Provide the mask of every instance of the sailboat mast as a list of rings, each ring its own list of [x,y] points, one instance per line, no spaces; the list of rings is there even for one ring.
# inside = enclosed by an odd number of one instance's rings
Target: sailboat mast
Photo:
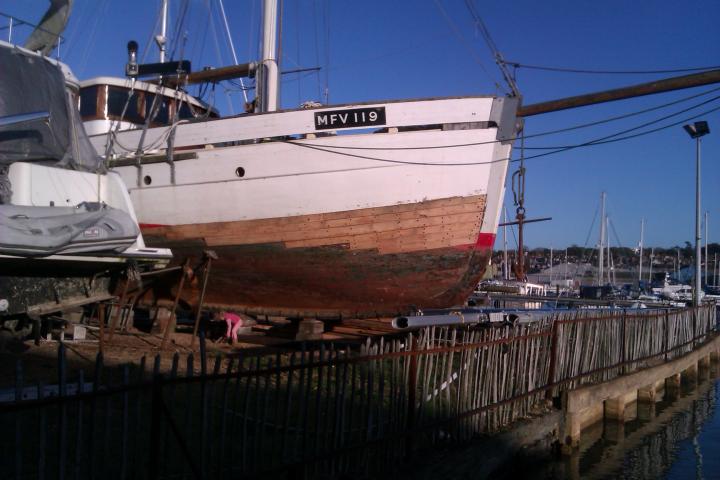
[[[167,33],[168,13],[168,0],[161,0],[161,29],[160,34],[155,37],[155,40],[158,46],[159,50],[159,60],[161,63],[165,62],[166,54]]]
[[[503,279],[508,281],[509,277],[508,264],[507,239],[507,235],[506,231],[507,229],[507,225],[503,225]],[[508,223],[507,222],[507,208],[504,207],[504,224]]]
[[[644,219],[645,218],[641,219],[641,227],[639,247],[639,270],[638,277],[640,283],[642,280],[643,252],[643,247],[644,225]]]
[[[260,92],[258,92],[260,104],[258,109],[262,112],[269,112],[277,110],[278,106],[279,88],[279,70],[276,56],[277,52],[278,14],[277,0],[264,0],[263,5],[263,22],[261,72]]]
[[[650,259],[649,274],[648,278],[648,282],[652,285],[652,270],[654,258],[654,247],[652,247],[651,250]]]
[[[705,262],[704,277],[706,286],[708,282],[708,266],[709,262],[708,253],[708,213],[706,210],[705,215],[705,253],[704,251]]]
[[[600,238],[599,245],[598,276],[598,285],[602,285],[604,270],[603,272],[604,264],[604,252],[605,230],[605,199],[606,193],[602,191],[601,196],[601,205]]]
[[[609,284],[613,283],[611,278],[612,268],[612,262],[610,246],[609,223],[609,216],[606,216],[605,219],[606,244],[607,252],[607,283]]]
[[[550,284],[552,284],[553,278],[553,248],[551,245],[550,250]]]

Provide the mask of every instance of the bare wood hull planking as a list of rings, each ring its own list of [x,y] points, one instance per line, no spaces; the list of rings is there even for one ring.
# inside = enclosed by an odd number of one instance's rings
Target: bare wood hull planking
[[[285,218],[175,226],[143,225],[143,234],[150,245],[172,246],[176,264],[186,261],[199,262],[205,248],[214,250],[220,258],[213,262],[205,299],[208,306],[232,308],[250,313],[304,317],[359,317],[391,315],[408,312],[413,308],[438,308],[464,303],[484,272],[491,254],[495,234],[480,232],[486,208],[486,195],[433,200],[418,203]],[[192,306],[198,302],[200,281],[183,293],[183,300]],[[170,299],[173,286],[169,283],[155,293]]]

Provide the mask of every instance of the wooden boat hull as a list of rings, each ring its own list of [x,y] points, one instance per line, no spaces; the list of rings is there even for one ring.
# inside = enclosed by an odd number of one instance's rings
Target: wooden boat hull
[[[204,304],[260,314],[311,317],[395,315],[417,308],[449,307],[463,303],[485,271],[496,232],[515,125],[516,98],[470,97],[337,106],[240,116],[178,125],[174,135],[175,155],[163,157],[163,150],[139,159],[134,153],[111,163],[126,182],[148,245],[173,248],[177,263],[199,261],[204,250],[211,249],[220,257],[213,262]],[[119,132],[116,148],[128,148],[141,140],[157,148],[173,132],[156,127],[143,136],[139,130]],[[197,306],[200,285],[193,285],[182,296],[189,305]],[[353,119],[377,119],[372,125],[339,123]],[[107,137],[94,137],[96,148],[105,152]],[[157,294],[172,299],[174,293],[168,288]]]
[[[302,317],[357,317],[406,313],[414,308],[436,308],[462,304],[477,284],[489,262],[495,235],[479,233],[485,209],[485,196],[444,199],[413,204],[289,218],[178,226],[145,225],[142,231],[148,244],[171,246],[178,260],[189,258],[194,263],[201,261],[204,250],[211,249],[219,256],[212,264],[205,300],[206,305],[238,309],[248,313]],[[195,282],[182,296],[190,304],[197,304],[201,282]]]

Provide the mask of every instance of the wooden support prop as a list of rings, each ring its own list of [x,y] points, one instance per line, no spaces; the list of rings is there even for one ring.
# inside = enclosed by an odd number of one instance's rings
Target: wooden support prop
[[[195,339],[197,335],[201,316],[204,299],[205,294],[207,285],[208,278],[211,270],[212,260],[218,258],[217,254],[211,250],[205,250],[206,264],[206,268],[203,280],[203,284],[199,300],[196,317],[194,325],[193,334],[191,341],[191,349],[194,348]]]
[[[169,320],[163,333],[163,339],[161,345],[161,350],[166,349],[170,331],[175,329],[176,323],[176,312],[180,297],[184,286],[185,280],[189,275],[189,259],[186,259],[181,272],[181,276],[177,292],[174,301],[170,319]]]
[[[108,343],[112,342],[114,332],[117,326],[117,323],[122,312],[125,303],[127,299],[127,293],[130,282],[129,276],[126,276],[119,302],[116,310],[114,313],[110,322],[109,328]]]
[[[98,306],[98,311],[99,333],[99,352],[103,354],[104,348],[104,338],[105,330],[104,332],[105,310],[105,305],[101,302]]]

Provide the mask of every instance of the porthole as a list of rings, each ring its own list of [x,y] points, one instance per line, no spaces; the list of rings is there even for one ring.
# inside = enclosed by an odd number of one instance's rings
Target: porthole
[[[245,173],[245,171],[243,167],[237,167],[235,171],[236,176],[240,178],[244,177]]]
[[[145,185],[151,185],[152,181],[152,180],[151,176],[147,175],[145,177],[144,175],[143,181]]]

